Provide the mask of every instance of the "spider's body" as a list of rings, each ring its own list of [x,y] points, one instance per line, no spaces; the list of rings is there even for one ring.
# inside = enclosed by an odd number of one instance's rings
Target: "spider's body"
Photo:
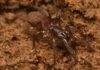
[[[61,42],[61,44],[65,45],[61,47],[65,48],[65,50],[67,50],[72,56],[76,64],[77,60],[78,61],[77,57],[75,53],[75,51],[72,47],[72,45],[71,47],[73,40],[75,43],[77,39],[73,36],[73,34],[70,29],[70,27],[66,28],[68,29],[63,29],[61,25],[60,24],[62,23],[56,23],[51,21],[53,20],[50,20],[47,16],[40,12],[34,12],[30,14],[29,15],[28,17],[32,19],[28,21],[32,23],[34,22],[35,24],[36,22],[35,27],[36,25],[38,32],[37,30],[37,34],[36,32],[34,36],[35,36],[34,40],[35,39],[37,38],[35,37],[39,38],[37,37],[41,35],[42,37],[38,39],[38,40],[42,38],[42,39],[46,38],[50,40],[50,43],[52,43],[51,46],[53,47],[57,47],[59,44],[57,41]],[[30,17],[32,16],[36,17],[34,18]],[[88,45],[87,47],[89,47],[91,49]],[[34,25],[33,23],[32,25]]]

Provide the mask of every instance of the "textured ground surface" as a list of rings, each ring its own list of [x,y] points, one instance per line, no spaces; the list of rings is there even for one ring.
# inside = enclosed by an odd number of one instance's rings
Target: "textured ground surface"
[[[78,56],[78,59],[80,63],[77,63],[73,68],[72,66],[72,70],[100,70],[100,0],[0,0],[0,70],[53,70],[55,67],[55,70],[68,70],[69,67],[71,63],[72,59],[70,59],[71,56],[64,52],[68,50],[66,50],[56,47],[56,49],[50,48],[53,46],[49,44],[49,41],[45,42],[45,39],[41,40],[41,36],[37,35],[38,36],[34,37],[36,33],[40,31],[41,26],[42,25],[38,24],[38,21],[43,24],[43,23],[47,22],[46,23],[50,24],[50,22],[53,22],[48,20],[48,17],[55,20],[54,21],[53,23],[58,23],[58,21],[61,21],[60,23],[62,27],[62,28],[66,28],[66,26],[70,24],[74,26],[71,29],[72,33],[77,37],[80,37],[80,32],[85,35],[89,35],[87,37],[89,41],[88,43],[90,44],[93,49],[94,47],[95,52],[89,52],[85,47],[81,45],[76,47],[75,52],[76,50],[76,56]],[[54,54],[57,54],[56,55],[56,64],[54,65],[53,66],[54,60]],[[59,17],[60,17],[60,20],[57,20],[55,19]],[[34,44],[34,40],[38,40],[35,42],[35,46]],[[37,8],[38,6],[39,10],[37,12]],[[92,39],[93,36],[96,39]],[[44,26],[43,28],[45,29],[46,27]]]

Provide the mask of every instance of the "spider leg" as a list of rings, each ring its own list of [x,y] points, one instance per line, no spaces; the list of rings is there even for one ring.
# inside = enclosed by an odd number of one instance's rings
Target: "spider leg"
[[[71,41],[67,42],[67,40],[65,39],[63,39],[64,44],[69,53],[71,54],[74,60],[71,64],[68,69],[71,70],[73,66],[74,67],[78,61],[78,59],[74,50],[72,50],[74,49],[70,47]]]
[[[70,42],[66,42],[68,41],[65,39],[63,39],[64,44],[69,53],[70,53],[75,60],[76,62],[77,60],[77,59],[75,55],[76,55],[75,51],[70,47]]]

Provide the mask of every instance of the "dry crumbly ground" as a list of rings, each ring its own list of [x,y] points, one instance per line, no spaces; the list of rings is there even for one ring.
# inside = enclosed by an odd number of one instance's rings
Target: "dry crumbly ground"
[[[41,36],[36,36],[38,40],[35,42],[34,41],[34,34],[38,32],[37,28],[39,25],[39,29],[41,27],[38,23],[38,21],[42,23],[42,24],[46,22],[48,23],[52,22],[47,19],[49,15],[50,17],[50,18],[54,19],[54,23],[58,23],[59,20],[55,21],[57,19],[56,18],[60,17],[61,24],[62,28],[66,28],[66,26],[70,24],[74,26],[74,27],[71,28],[72,33],[73,31],[74,36],[79,37],[80,35],[81,34],[76,31],[78,30],[84,34],[85,35],[90,35],[87,37],[91,40],[88,43],[90,44],[93,49],[94,47],[95,52],[90,52],[83,46],[76,46],[75,52],[76,50],[76,56],[78,56],[78,59],[80,63],[77,63],[73,68],[72,66],[72,70],[100,70],[100,0],[8,0],[10,1],[4,0],[0,0],[0,70],[53,70],[55,66],[55,70],[68,70],[69,66],[72,61],[70,58],[71,56],[64,52],[68,50],[66,50],[57,48],[55,50],[53,48],[52,49],[50,44],[47,44],[50,42],[46,42],[43,40],[41,40]],[[54,61],[54,52],[55,51],[56,57],[56,63],[53,67]],[[91,38],[92,35],[95,39],[92,40],[92,36]],[[38,6],[39,10],[37,11],[36,12]],[[37,27],[32,26],[34,25],[37,25]],[[85,26],[86,27],[81,27],[81,26]],[[42,15],[40,14],[41,12],[42,14]]]

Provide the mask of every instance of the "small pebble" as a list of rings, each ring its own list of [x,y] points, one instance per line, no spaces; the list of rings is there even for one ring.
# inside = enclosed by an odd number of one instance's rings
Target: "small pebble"
[[[63,60],[63,62],[66,62],[68,60],[67,57],[64,57]]]

